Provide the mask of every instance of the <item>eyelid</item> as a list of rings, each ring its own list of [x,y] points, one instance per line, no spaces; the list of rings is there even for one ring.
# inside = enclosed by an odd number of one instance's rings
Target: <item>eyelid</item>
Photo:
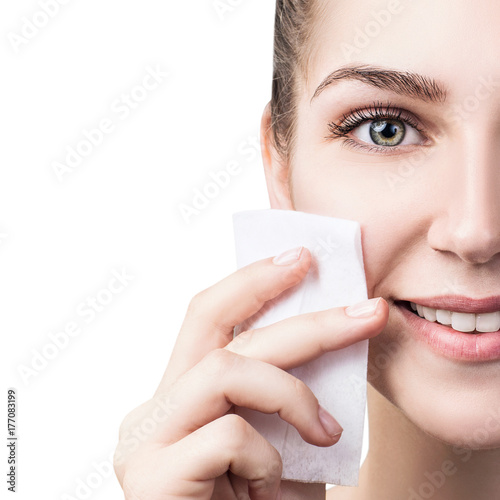
[[[398,120],[410,126],[423,135],[426,140],[429,141],[429,135],[426,130],[415,117],[416,116],[406,110],[393,105],[390,103],[374,102],[370,105],[357,107],[352,109],[343,115],[339,123],[331,122],[327,125],[331,134],[324,139],[336,139],[343,138],[346,145],[348,134],[353,130],[368,122],[376,120],[387,119]],[[359,143],[350,138],[348,143],[353,147],[365,148],[370,151],[377,150],[384,154],[393,154],[401,149],[405,149],[417,145],[394,146],[381,146]]]
[[[418,120],[408,111],[393,105],[389,102],[386,104],[379,102],[375,102],[368,106],[361,106],[353,108],[343,115],[338,124],[334,122],[330,122],[328,126],[333,129],[332,133],[335,134],[349,128],[349,131],[367,121],[382,119],[391,119],[400,120],[410,125],[420,132],[425,134],[425,130],[420,124]]]
[[[368,153],[375,152],[381,156],[395,156],[404,152],[409,153],[414,152],[416,147],[428,147],[425,145],[415,145],[395,146],[391,147],[385,146],[371,145],[366,143],[362,143],[354,140],[347,136],[343,141],[341,147],[345,147],[351,149],[358,149]]]

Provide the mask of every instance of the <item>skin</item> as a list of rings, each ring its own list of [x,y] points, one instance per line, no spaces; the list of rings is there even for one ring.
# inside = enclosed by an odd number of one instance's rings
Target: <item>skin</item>
[[[500,63],[498,57],[498,28],[500,24],[500,5],[496,2],[445,2],[425,1],[406,3],[385,28],[348,62],[339,48],[342,42],[352,43],[358,29],[372,19],[370,13],[387,7],[387,2],[362,1],[350,8],[348,1],[325,3],[325,14],[314,35],[314,50],[298,100],[297,140],[292,160],[287,165],[277,156],[267,136],[265,154],[266,179],[272,208],[291,209],[360,221],[361,225],[369,297],[383,296],[390,306],[389,322],[380,335],[370,340],[369,400],[370,440],[368,457],[362,467],[359,488],[335,487],[327,497],[334,499],[409,499],[412,486],[417,492],[429,474],[441,470],[446,459],[454,473],[433,493],[440,499],[497,498],[500,490],[500,362],[465,364],[445,359],[411,336],[393,301],[452,293],[478,298],[499,294],[498,279],[500,272],[500,176],[498,172],[500,152]],[[417,142],[389,156],[341,146],[342,139],[326,140],[328,121],[338,122],[350,108],[370,105],[374,100],[387,101],[421,118],[428,131],[426,146]],[[326,89],[311,103],[311,96],[325,76],[349,62],[374,65],[418,73],[437,80],[449,89],[445,103],[427,103],[349,80]],[[395,347],[388,364],[377,370],[376,358],[384,353],[383,344]],[[481,76],[497,83],[487,92],[478,91]],[[269,116],[264,115],[263,130],[269,125]],[[457,108],[467,113],[457,120]],[[499,417],[491,424],[491,411]],[[414,169],[405,169],[413,158]],[[477,94],[476,106],[468,105]]]
[[[274,149],[269,131],[270,114],[267,106],[262,119],[262,152],[271,207],[308,212],[360,221],[368,296],[382,298],[375,314],[367,318],[349,318],[342,307],[296,317],[232,338],[232,327],[255,313],[269,300],[300,281],[308,272],[312,256],[306,248],[298,261],[279,267],[268,258],[239,270],[192,298],[167,368],[153,398],[131,412],[122,422],[114,466],[127,500],[170,500],[174,498],[236,500],[274,500],[280,486],[284,500],[325,499],[325,485],[280,482],[281,461],[275,450],[244,421],[232,413],[233,404],[273,413],[295,425],[305,440],[319,446],[334,446],[318,419],[318,402],[308,388],[283,371],[320,355],[323,349],[334,350],[369,337],[368,404],[370,429],[369,453],[361,469],[359,487],[335,487],[326,493],[329,500],[407,499],[445,465],[450,472],[430,496],[439,500],[494,499],[500,490],[500,422],[476,439],[493,411],[500,412],[500,362],[466,364],[443,358],[412,337],[393,301],[449,293],[481,298],[498,293],[500,237],[498,158],[500,154],[500,86],[482,95],[476,108],[457,121],[456,112],[476,92],[480,76],[500,81],[498,50],[499,4],[495,2],[441,1],[405,2],[403,9],[361,50],[348,61],[339,48],[342,42],[352,43],[357,31],[372,19],[370,12],[388,8],[389,3],[363,0],[324,2],[324,13],[316,25],[313,40],[314,47],[298,98],[297,139],[291,160],[286,163]],[[327,140],[329,121],[337,122],[354,106],[369,106],[374,100],[388,101],[424,122],[426,138],[389,155],[342,147],[342,139]],[[349,80],[326,89],[311,102],[315,89],[330,72],[352,62],[418,73],[440,81],[448,88],[446,103],[423,102]],[[282,348],[284,335],[290,348],[284,357]],[[379,362],[390,347],[387,363]]]
[[[124,420],[120,428],[120,440],[114,458],[115,470],[127,500],[172,500],[182,498],[193,500],[245,500],[275,500],[280,486],[283,499],[325,499],[324,484],[304,484],[281,480],[281,459],[277,451],[243,419],[232,412],[233,405],[243,406],[267,413],[278,413],[280,417],[295,426],[305,440],[318,446],[333,446],[340,438],[329,436],[319,418],[318,401],[309,388],[299,380],[284,371],[318,357],[324,352],[342,348],[380,333],[388,318],[388,305],[381,297],[373,316],[357,318],[347,317],[343,307],[292,317],[262,328],[244,332],[231,341],[233,326],[256,313],[265,303],[299,282],[309,270],[312,259],[309,249],[303,249],[299,259],[287,265],[276,265],[268,258],[246,266],[198,294],[191,301],[165,373],[153,398],[131,412]]]

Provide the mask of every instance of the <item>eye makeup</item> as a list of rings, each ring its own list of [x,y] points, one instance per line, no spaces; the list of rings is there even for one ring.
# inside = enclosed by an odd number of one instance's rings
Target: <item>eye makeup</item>
[[[389,101],[387,104],[377,101],[368,106],[362,106],[351,109],[341,117],[338,123],[334,122],[327,123],[330,134],[324,139],[331,140],[343,139],[342,143],[343,147],[347,147],[353,149],[358,149],[364,152],[374,152],[380,154],[392,154],[400,152],[404,149],[408,150],[408,145],[403,146],[386,144],[387,145],[379,145],[360,142],[349,136],[350,133],[365,123],[374,122],[371,126],[370,134],[373,138],[377,134],[384,129],[384,122],[393,132],[399,129],[399,137],[404,137],[408,126],[412,128],[419,133],[427,140],[427,135],[424,129],[413,115],[407,111],[392,105]],[[423,144],[412,144],[411,146],[425,145],[425,141]]]

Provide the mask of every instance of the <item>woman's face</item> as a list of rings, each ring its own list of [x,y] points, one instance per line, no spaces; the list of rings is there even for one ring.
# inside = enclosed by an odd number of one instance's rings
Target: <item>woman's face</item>
[[[369,382],[408,416],[419,428],[449,443],[472,448],[500,447],[500,333],[481,335],[488,345],[472,333],[461,333],[416,316],[394,303],[399,300],[431,304],[430,298],[461,295],[475,300],[500,294],[500,2],[486,2],[422,0],[415,2],[393,0],[348,2],[325,2],[325,15],[316,25],[308,73],[298,104],[297,140],[291,165],[291,205],[295,210],[360,221],[368,297],[382,296],[390,303],[390,320],[382,333],[370,341]],[[273,208],[287,208],[278,183],[270,183],[269,178],[276,174],[266,172]],[[376,66],[376,71],[395,71],[403,74],[375,74],[367,68],[357,72],[348,70],[357,65]],[[474,316],[455,315],[455,326],[464,329]],[[460,312],[460,300],[453,304],[435,304],[435,308]],[[442,347],[431,347],[424,339],[422,328]],[[500,311],[500,302],[488,309]]]

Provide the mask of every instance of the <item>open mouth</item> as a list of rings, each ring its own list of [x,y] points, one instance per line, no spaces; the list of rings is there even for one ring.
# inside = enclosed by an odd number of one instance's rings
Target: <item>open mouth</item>
[[[430,322],[435,322],[447,327],[452,331],[458,332],[475,334],[499,332],[500,328],[500,311],[476,314],[450,311],[441,309],[436,309],[424,306],[408,301],[395,301],[396,305],[404,308],[417,316]]]
[[[434,309],[410,302],[401,300],[393,302],[400,312],[405,323],[402,327],[412,336],[430,346],[434,352],[451,360],[464,362],[485,362],[489,361],[498,362],[500,358],[500,334],[499,330],[500,322],[500,312],[489,312],[476,314]]]

